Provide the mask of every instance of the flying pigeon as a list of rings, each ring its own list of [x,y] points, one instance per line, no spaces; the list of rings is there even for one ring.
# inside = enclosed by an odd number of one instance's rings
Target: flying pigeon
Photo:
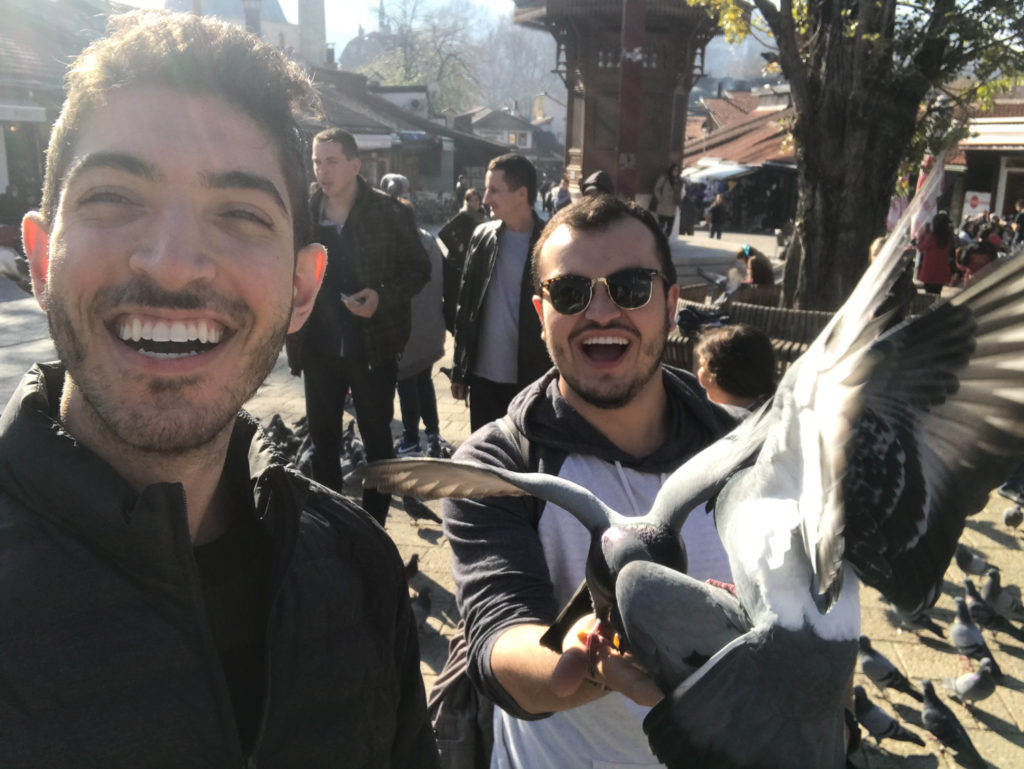
[[[963,573],[969,576],[973,575],[976,576],[984,574],[990,565],[983,558],[963,544],[957,544],[955,552],[955,558],[957,565]]]
[[[948,678],[941,681],[944,687],[953,692],[953,697],[967,706],[984,699],[991,695],[996,687],[994,662],[989,658],[983,658],[979,664],[977,670],[971,671],[955,678]]]
[[[879,336],[890,315],[881,308],[904,266],[901,256],[908,225],[902,222],[841,309],[805,354],[789,368],[772,400],[669,476],[646,516],[624,518],[580,486],[552,476],[449,461],[389,460],[363,472],[363,482],[383,490],[426,497],[532,494],[573,513],[591,534],[586,581],[598,619],[622,631],[626,646],[668,694],[648,715],[644,725],[656,756],[670,767],[778,765],[795,769],[845,766],[844,695],[855,665],[860,627],[859,582],[864,581],[909,615],[935,604],[967,515],[982,509],[990,493],[1024,457],[1024,376],[1017,372],[1024,348],[1024,259],[1007,259],[951,299]],[[690,510],[713,497],[714,520],[727,554],[746,628],[690,674],[680,660],[695,649],[694,637],[647,621],[632,629],[620,623],[633,613],[618,594],[627,590],[621,575],[637,570],[628,587],[657,575],[639,563],[650,562],[679,570],[680,549],[671,544]],[[661,587],[669,604],[674,587]]]
[[[950,638],[959,653],[971,659],[980,660],[987,657],[993,660],[995,676],[1001,676],[1001,670],[994,660],[994,656],[985,641],[981,631],[971,618],[966,603],[962,597],[957,596],[954,600],[956,604],[956,616],[950,628]]]
[[[863,687],[858,685],[854,687],[854,708],[856,719],[876,741],[876,744],[881,745],[882,740],[887,739],[910,742],[924,747],[925,743],[921,738],[901,725],[898,721],[869,699]]]
[[[997,633],[1002,632],[1024,643],[1024,631],[1012,624],[1009,619],[997,612],[994,607],[988,604],[979,593],[972,580],[965,577],[963,583],[965,590],[965,601],[969,616],[978,627]]]
[[[881,690],[892,688],[908,695],[921,702],[922,696],[906,677],[903,673],[899,671],[891,661],[880,652],[873,648],[868,637],[861,635],[858,640],[859,648],[857,659],[860,670]]]
[[[988,765],[977,751],[963,727],[948,706],[939,699],[931,682],[927,679],[922,681],[924,696],[924,708],[922,712],[922,725],[939,740],[941,744],[951,749],[956,753],[958,762],[969,769],[987,769]]]
[[[993,567],[985,572],[985,580],[982,584],[981,591],[981,596],[989,605],[1003,616],[1012,621],[1024,622],[1024,608],[1022,604],[1019,587],[1010,585],[1002,586],[1000,574],[998,568]]]

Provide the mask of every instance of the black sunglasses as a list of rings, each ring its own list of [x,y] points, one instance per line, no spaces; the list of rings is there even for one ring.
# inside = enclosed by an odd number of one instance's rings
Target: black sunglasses
[[[629,310],[642,308],[651,300],[654,277],[664,277],[660,271],[647,268],[633,267],[618,271],[606,277],[590,278],[577,275],[567,275],[551,278],[540,283],[541,289],[547,292],[550,301],[555,310],[561,314],[572,315],[585,311],[591,302],[595,284],[603,283],[612,301],[620,308]]]

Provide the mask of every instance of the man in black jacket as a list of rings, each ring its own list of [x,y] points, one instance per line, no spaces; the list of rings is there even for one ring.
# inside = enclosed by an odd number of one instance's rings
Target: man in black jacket
[[[67,99],[49,145],[42,207],[22,221],[34,292],[47,315],[60,363],[35,366],[0,415],[0,617],[0,738],[4,767],[436,766],[436,752],[426,713],[416,637],[401,560],[383,530],[360,508],[291,470],[241,408],[274,365],[286,333],[300,327],[310,312],[324,271],[325,249],[311,241],[301,121],[319,108],[318,96],[301,68],[236,26],[191,15],[138,11],[114,19],[112,35],[93,44],[70,68]]]
[[[430,264],[419,238],[410,209],[375,189],[360,176],[361,164],[354,136],[335,127],[320,132],[313,140],[313,168],[318,184],[310,203],[315,239],[327,247],[329,258],[322,288],[309,322],[288,355],[294,373],[302,370],[312,454],[312,478],[337,491],[343,490],[340,457],[345,399],[350,388],[368,461],[394,457],[391,429],[398,360],[410,333],[410,299],[429,281]],[[363,507],[384,525],[391,496],[368,489],[363,496]]]
[[[533,292],[529,264],[530,252],[544,225],[533,210],[536,194],[536,173],[532,164],[521,155],[510,153],[492,159],[486,172],[484,203],[490,207],[493,220],[477,227],[471,239],[462,274],[454,325],[454,348],[451,395],[457,399],[469,399],[471,428],[475,430],[502,415],[517,392],[544,372],[551,364],[540,336],[540,323],[532,307]]]

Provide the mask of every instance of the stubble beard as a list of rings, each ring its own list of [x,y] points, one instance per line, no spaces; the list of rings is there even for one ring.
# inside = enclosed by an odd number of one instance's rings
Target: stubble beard
[[[244,365],[240,366],[237,375],[217,386],[207,381],[205,389],[216,391],[203,406],[188,402],[192,388],[200,383],[201,377],[151,378],[145,384],[148,402],[139,404],[118,399],[118,382],[128,375],[91,369],[88,360],[88,346],[76,329],[61,294],[51,292],[48,298],[48,325],[56,350],[85,406],[83,415],[90,425],[108,437],[135,450],[152,454],[173,455],[190,453],[210,444],[233,423],[242,405],[256,392],[276,364],[290,321],[290,309],[285,311],[266,333],[252,344]]]
[[[561,377],[572,390],[586,403],[600,409],[609,410],[621,408],[631,403],[655,376],[660,374],[661,362],[667,339],[667,322],[666,334],[650,340],[641,346],[640,366],[647,360],[649,364],[638,370],[635,376],[628,380],[619,384],[602,383],[598,381],[585,381],[570,370],[566,371],[559,364],[559,360],[568,360],[568,352],[562,345],[549,345],[549,352]]]

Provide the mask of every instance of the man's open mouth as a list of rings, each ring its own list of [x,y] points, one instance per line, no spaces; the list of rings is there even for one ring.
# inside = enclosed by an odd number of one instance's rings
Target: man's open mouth
[[[581,343],[582,349],[587,358],[596,362],[613,362],[621,358],[629,347],[629,340],[622,336],[615,335],[589,338]]]
[[[114,328],[117,335],[125,344],[148,357],[168,359],[194,356],[212,349],[225,339],[226,330],[224,326],[214,321],[203,319],[179,321],[156,320],[137,316],[126,316],[115,321]]]

